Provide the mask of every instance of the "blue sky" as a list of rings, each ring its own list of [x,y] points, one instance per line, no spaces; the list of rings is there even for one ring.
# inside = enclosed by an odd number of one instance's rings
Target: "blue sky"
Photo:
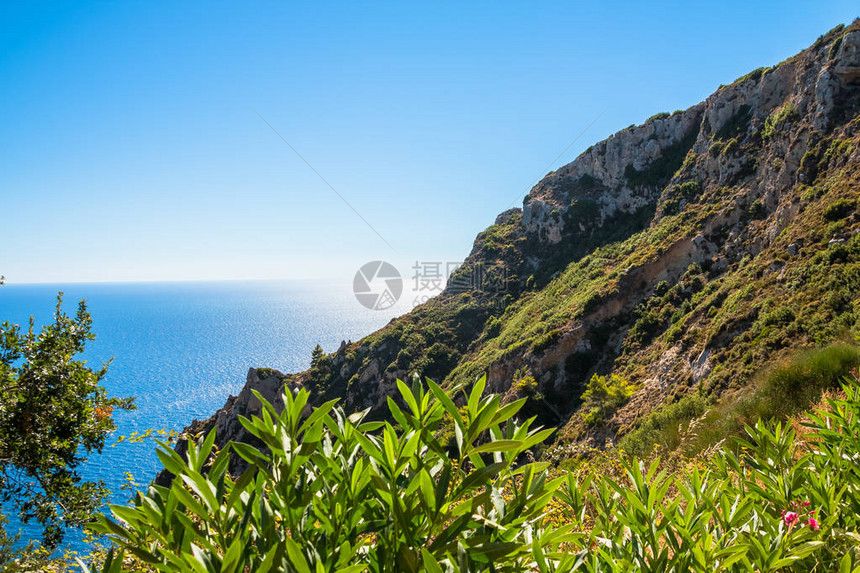
[[[413,261],[462,261],[476,234],[522,197],[541,175],[571,160],[590,144],[658,112],[686,108],[756,67],[777,63],[811,44],[819,35],[858,16],[855,2],[604,3],[591,5],[554,2],[315,3],[33,2],[0,3],[0,216],[2,220],[0,271],[11,282],[309,278],[349,278],[367,260],[386,259],[407,271]],[[394,248],[387,246],[256,114],[263,116]],[[593,126],[555,163],[550,162],[598,117]]]

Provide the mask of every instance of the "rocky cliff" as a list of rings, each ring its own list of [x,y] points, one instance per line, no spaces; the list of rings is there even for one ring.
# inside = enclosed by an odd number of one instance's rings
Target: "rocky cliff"
[[[756,70],[687,110],[658,115],[592,146],[571,163],[544,177],[525,198],[522,209],[508,210],[477,237],[469,257],[442,294],[375,333],[315,362],[310,370],[289,376],[270,370],[250,370],[245,389],[208,420],[191,425],[193,432],[218,426],[218,442],[244,437],[236,415],[259,411],[252,387],[274,400],[284,386],[306,385],[320,400],[339,396],[350,409],[368,409],[382,417],[386,398],[394,392],[395,380],[417,372],[448,384],[469,384],[485,372],[491,389],[511,397],[530,395],[528,410],[546,424],[562,427],[560,443],[605,443],[632,429],[647,415],[695,391],[715,396],[748,383],[761,365],[793,349],[860,335],[860,217],[857,212],[860,176],[860,22],[832,30],[805,51],[773,67]],[[578,413],[585,384],[594,373],[621,375],[637,389],[630,400],[598,424],[585,425]]]

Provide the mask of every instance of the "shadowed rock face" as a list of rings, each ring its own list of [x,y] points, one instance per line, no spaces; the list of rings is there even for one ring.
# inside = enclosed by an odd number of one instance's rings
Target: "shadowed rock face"
[[[831,334],[818,324],[801,325],[794,336],[761,346],[758,316],[781,301],[830,296],[826,286],[814,286],[807,267],[817,254],[850,242],[860,227],[856,210],[838,220],[822,218],[828,202],[857,200],[860,137],[860,23],[825,34],[814,46],[772,68],[755,71],[686,110],[657,116],[595,144],[573,161],[542,179],[524,200],[523,207],[499,214],[494,225],[478,235],[461,273],[496,268],[504,278],[502,292],[460,292],[450,286],[441,295],[358,342],[345,343],[318,368],[287,377],[276,371],[251,369],[244,389],[208,420],[191,424],[190,433],[217,428],[219,444],[248,438],[237,417],[258,414],[260,405],[250,390],[255,388],[280,408],[279,392],[286,386],[308,385],[318,400],[340,397],[348,409],[371,408],[371,416],[384,416],[386,398],[395,392],[395,378],[406,378],[414,367],[444,383],[469,383],[476,374],[487,373],[489,388],[511,399],[531,395],[528,410],[546,424],[561,426],[567,440],[598,445],[617,437],[666,400],[699,387],[715,393],[748,382],[752,367],[792,347],[823,343]],[[598,428],[583,428],[576,410],[585,383],[592,374],[621,373],[640,387],[629,403]],[[726,317],[724,301],[733,299],[727,289],[755,283],[758,289],[743,302],[755,311]],[[854,310],[838,310],[830,318],[850,326]],[[647,312],[661,296],[669,302],[648,322]],[[527,390],[511,381],[527,373],[536,380]],[[837,254],[826,255],[835,264],[843,264]],[[739,369],[740,356],[753,363]],[[421,342],[417,351],[410,343],[416,336]],[[480,295],[493,304],[475,304]]]
[[[833,68],[833,72],[843,81],[847,83],[855,83],[860,81],[860,30],[854,30],[845,33],[842,37],[840,47],[836,55],[836,62]]]
[[[548,175],[533,188],[523,206],[522,224],[526,233],[538,236],[551,245],[559,243],[564,236],[564,215],[576,200],[595,201],[597,208],[596,217],[598,225],[620,212],[630,213],[654,203],[671,175],[679,166],[692,144],[691,138],[700,129],[704,104],[699,104],[687,110],[667,117],[654,119],[644,124],[617,133],[591,147],[573,162]],[[677,157],[668,165],[675,168],[654,177],[650,182],[628,177],[630,171],[647,172],[648,168],[668,159],[666,153],[673,153]],[[552,216],[554,209],[559,216]]]

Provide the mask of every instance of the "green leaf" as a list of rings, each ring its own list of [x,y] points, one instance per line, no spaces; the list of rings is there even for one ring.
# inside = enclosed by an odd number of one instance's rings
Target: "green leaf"
[[[467,406],[471,417],[473,418],[477,416],[478,412],[478,405],[486,384],[486,375],[479,378],[474,385],[469,397]]]
[[[456,426],[462,426],[463,421],[459,411],[447,393],[439,386],[434,382],[428,378],[427,381],[432,393],[452,418]]]
[[[289,537],[284,538],[288,560],[299,573],[312,573],[309,564],[305,558],[296,542]]]
[[[399,391],[405,402],[411,410],[413,415],[417,417],[420,415],[420,409],[412,391],[402,380],[398,379],[396,381]]]
[[[422,547],[421,550],[422,560],[425,570],[431,573],[444,573],[443,570],[435,558],[426,548]]]
[[[493,452],[502,452],[520,449],[523,443],[519,440],[497,440],[488,442],[471,450],[470,454],[479,454]]]

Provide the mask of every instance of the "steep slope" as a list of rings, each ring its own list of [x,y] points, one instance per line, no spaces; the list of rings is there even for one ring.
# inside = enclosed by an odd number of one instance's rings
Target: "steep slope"
[[[484,372],[491,390],[513,396],[531,395],[528,410],[543,423],[562,427],[562,441],[602,444],[633,428],[648,413],[697,389],[716,395],[747,384],[758,368],[789,349],[823,344],[843,336],[860,337],[860,114],[860,22],[832,30],[807,50],[774,67],[754,71],[687,110],[654,116],[642,125],[628,128],[597,144],[535,186],[518,209],[507,211],[477,237],[471,253],[444,293],[358,342],[346,343],[304,372],[293,375],[251,369],[245,390],[209,420],[192,424],[192,432],[219,427],[219,443],[241,435],[236,416],[260,410],[249,389],[260,388],[272,399],[285,384],[309,386],[319,399],[344,398],[347,407],[381,414],[397,380],[415,371],[448,384],[470,384]],[[621,375],[637,389],[627,404],[589,425],[577,413],[586,384],[594,373]]]

